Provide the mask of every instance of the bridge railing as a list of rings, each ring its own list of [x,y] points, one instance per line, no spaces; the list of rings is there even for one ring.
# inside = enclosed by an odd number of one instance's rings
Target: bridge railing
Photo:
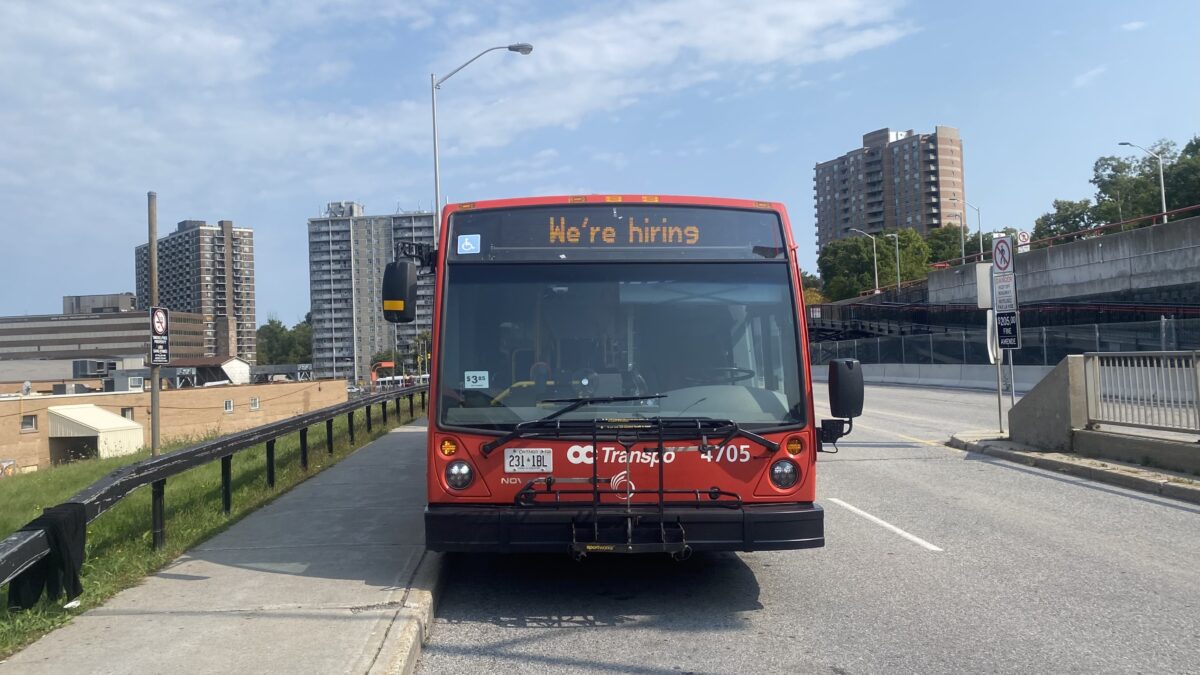
[[[1188,433],[1200,433],[1200,351],[1156,351],[1139,352],[1087,353],[1084,357],[1088,426],[1107,425]]]
[[[232,490],[232,458],[235,453],[266,443],[266,478],[269,488],[275,485],[275,443],[281,436],[299,433],[300,465],[307,471],[309,462],[309,428],[324,423],[324,441],[326,452],[332,455],[334,438],[333,425],[337,416],[346,415],[349,440],[354,441],[356,412],[363,411],[365,426],[369,433],[373,427],[372,408],[377,405],[383,422],[388,422],[388,404],[394,404],[395,414],[400,415],[402,399],[406,400],[410,416],[415,416],[419,398],[422,410],[427,402],[427,386],[390,389],[353,399],[347,402],[255,428],[206,441],[117,469],[76,494],[64,503],[82,503],[89,523],[116,504],[135,489],[149,484],[152,488],[151,529],[154,548],[161,548],[165,540],[165,489],[168,478],[213,461],[221,460],[221,499],[223,512],[231,512]],[[0,541],[0,586],[4,585],[50,552],[44,531],[17,531]]]

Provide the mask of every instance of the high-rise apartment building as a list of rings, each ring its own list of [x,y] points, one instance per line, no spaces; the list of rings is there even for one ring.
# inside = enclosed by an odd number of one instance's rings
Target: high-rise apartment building
[[[392,259],[398,242],[433,244],[433,214],[429,212],[404,212],[386,215],[364,215],[362,205],[355,202],[334,202],[329,204],[323,217],[308,219],[311,315],[313,335],[313,372],[317,378],[335,377],[363,383],[369,379],[372,355],[393,349],[406,352],[420,332],[432,329],[433,276],[418,276],[417,320],[409,324],[391,324],[383,319],[380,296],[385,267]]]
[[[197,219],[179,222],[176,231],[158,240],[158,282],[159,304],[171,310],[200,314],[203,318],[206,355],[228,355],[240,357],[253,365],[256,361],[256,323],[253,232],[250,228],[234,226],[233,221],[223,220],[213,226]],[[148,244],[136,247],[136,295],[139,309],[148,309],[149,299]]]
[[[913,130],[895,132],[885,128],[863,135],[862,147],[833,160],[816,164],[814,176],[814,201],[818,249],[832,241],[852,235],[851,227],[874,234],[886,229],[912,228],[923,235],[932,229],[948,225],[962,226],[966,225],[962,145],[958,130],[952,127],[936,126],[934,134],[916,134]]]

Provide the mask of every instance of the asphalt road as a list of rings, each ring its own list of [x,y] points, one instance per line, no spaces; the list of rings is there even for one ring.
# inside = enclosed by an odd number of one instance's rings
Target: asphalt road
[[[432,637],[417,671],[421,673],[527,673],[538,672],[723,673],[1200,672],[1200,507],[957,451],[941,445],[953,432],[994,426],[996,395],[962,390],[870,386],[866,412],[836,455],[821,456],[818,500],[826,507],[826,548],[804,551],[698,555],[681,564],[659,557],[597,557],[576,564],[566,556],[449,556]],[[822,392],[817,411],[827,413]]]

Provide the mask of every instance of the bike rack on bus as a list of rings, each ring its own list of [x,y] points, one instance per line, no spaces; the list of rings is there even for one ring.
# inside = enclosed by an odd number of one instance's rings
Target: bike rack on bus
[[[590,516],[582,522],[571,519],[571,554],[578,560],[591,553],[631,553],[654,552],[668,553],[677,559],[686,559],[692,552],[681,520],[669,521],[666,514],[667,507],[719,508],[738,509],[744,504],[740,494],[715,487],[704,489],[665,489],[665,456],[669,452],[697,452],[709,454],[739,435],[754,439],[761,437],[741,429],[732,421],[690,419],[694,424],[680,424],[683,420],[640,419],[600,419],[589,421],[593,451],[592,476],[583,478],[556,478],[552,475],[531,479],[517,492],[515,506],[527,508],[561,508],[565,506],[587,507]],[[629,480],[636,444],[654,439],[656,446],[649,450],[657,455],[658,485],[653,489],[636,489]],[[619,476],[599,476],[599,442],[614,442],[625,451],[624,489]],[[667,448],[668,433],[673,437],[702,439],[698,446]],[[637,495],[656,495],[654,509],[649,511],[645,502],[634,504]],[[638,525],[645,520],[655,521],[654,536],[643,527],[639,532]],[[601,501],[605,495],[615,495],[623,500],[623,504]],[[563,489],[560,485],[587,485],[587,488]],[[555,425],[555,435],[562,433],[562,425]],[[768,451],[775,444],[762,439]],[[709,443],[709,436],[717,436],[715,445]],[[669,500],[669,496],[688,497]]]

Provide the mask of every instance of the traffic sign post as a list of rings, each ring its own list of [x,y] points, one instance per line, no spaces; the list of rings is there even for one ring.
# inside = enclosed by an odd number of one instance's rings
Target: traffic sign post
[[[992,306],[995,313],[995,331],[997,347],[1001,357],[996,361],[997,369],[997,392],[1001,431],[1003,431],[1002,410],[1002,372],[1003,352],[1020,349],[1021,345],[1020,321],[1015,279],[1015,253],[1012,236],[994,237],[992,256],[993,261],[992,278]],[[1010,401],[1015,406],[1015,380],[1014,355],[1008,354],[1010,377]]]
[[[1016,291],[1014,264],[1014,253],[1012,237],[996,237],[993,246],[993,307],[995,314],[997,336],[1000,349],[1007,350],[1020,349],[1020,329],[1018,305]]]
[[[167,308],[157,307],[152,307],[150,311],[151,325],[151,345],[150,362],[152,366],[163,365],[168,365],[170,361],[169,334],[169,316]]]

